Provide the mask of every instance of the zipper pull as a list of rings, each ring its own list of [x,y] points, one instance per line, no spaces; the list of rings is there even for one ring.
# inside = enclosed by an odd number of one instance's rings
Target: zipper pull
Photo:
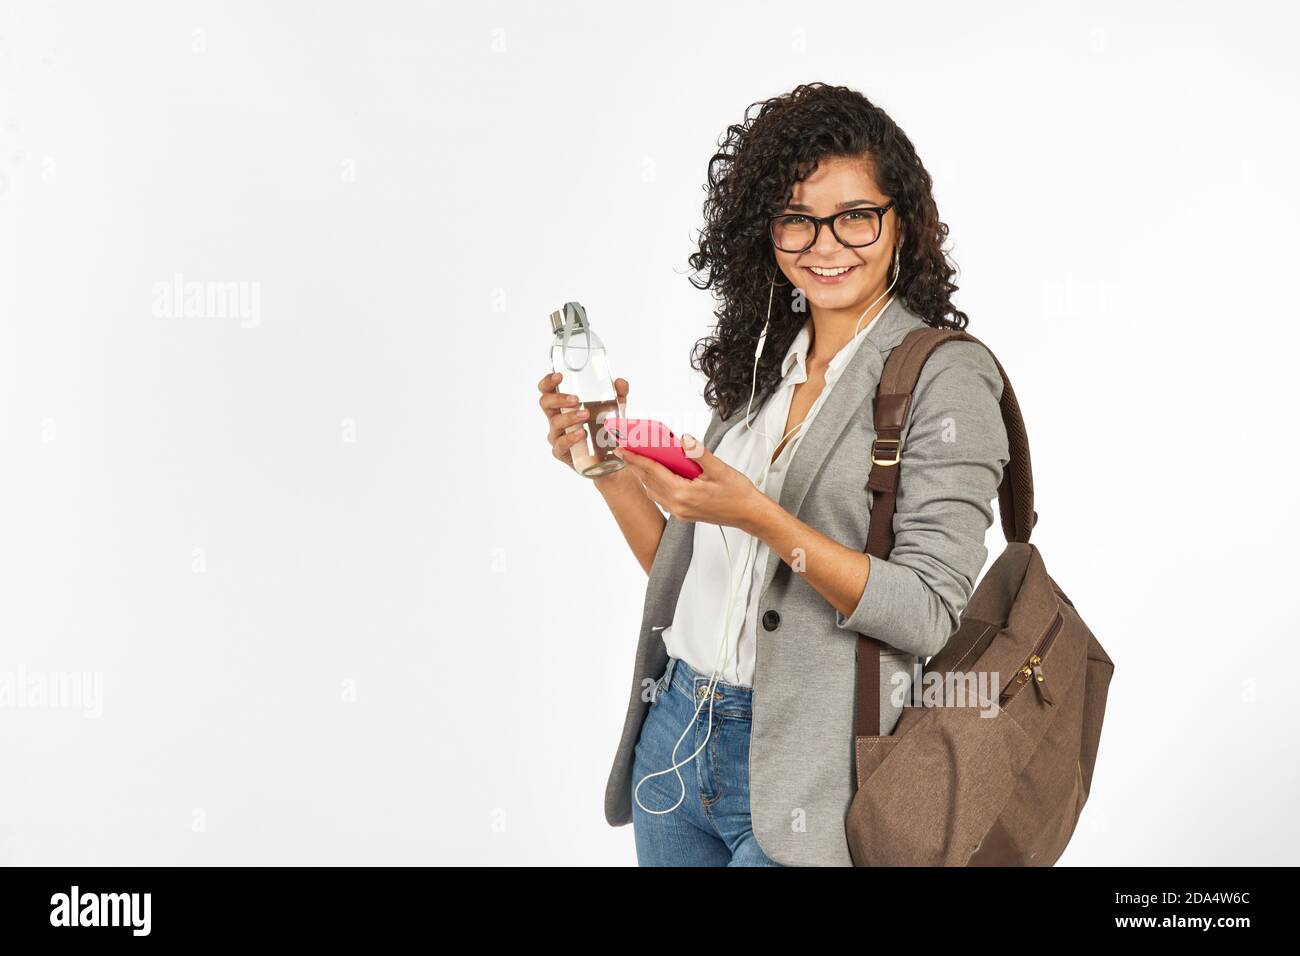
[[[1054,700],[1045,681],[1045,677],[1041,665],[1043,660],[1037,654],[1030,658],[1029,664],[1034,684],[1045,703],[1050,704],[1054,704]]]

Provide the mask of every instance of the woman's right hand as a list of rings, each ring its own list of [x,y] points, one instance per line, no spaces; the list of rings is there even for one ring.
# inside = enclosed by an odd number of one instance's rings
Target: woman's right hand
[[[561,373],[550,373],[538,383],[540,394],[539,404],[548,420],[548,441],[551,446],[553,456],[571,470],[576,471],[570,449],[588,436],[588,411],[580,407],[577,396],[557,391],[562,379]],[[624,378],[616,378],[615,384],[619,408],[625,408],[629,385]],[[570,432],[565,430],[579,423],[583,426]]]

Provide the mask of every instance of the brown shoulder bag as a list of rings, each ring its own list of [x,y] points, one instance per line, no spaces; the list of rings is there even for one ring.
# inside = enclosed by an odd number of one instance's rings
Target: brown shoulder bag
[[[1010,381],[994,355],[1004,383],[1000,404],[1011,452],[997,496],[1007,546],[974,591],[955,634],[921,671],[920,688],[907,688],[908,699],[892,735],[880,735],[880,641],[863,634],[857,643],[854,759],[857,788],[846,818],[846,836],[855,866],[1053,865],[1069,843],[1090,788],[1114,664],[1047,570],[1040,553],[1028,540],[1036,519],[1028,437]],[[886,560],[894,545],[893,525],[900,468],[907,467],[902,430],[921,369],[932,352],[947,341],[980,341],[966,332],[927,327],[913,331],[889,354],[874,403],[876,435],[868,486],[874,492],[866,553]],[[979,705],[981,685],[985,704],[996,698],[997,707]]]

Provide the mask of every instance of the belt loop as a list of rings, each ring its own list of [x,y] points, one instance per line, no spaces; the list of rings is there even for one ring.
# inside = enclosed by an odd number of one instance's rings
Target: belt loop
[[[677,662],[677,658],[670,656],[667,665],[662,681],[661,691],[666,691],[671,688],[673,675]]]

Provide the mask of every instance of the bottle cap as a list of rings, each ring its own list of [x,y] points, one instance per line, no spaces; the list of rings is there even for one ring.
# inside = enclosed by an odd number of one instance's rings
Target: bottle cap
[[[553,332],[560,332],[564,326],[566,313],[572,317],[574,328],[587,328],[585,310],[578,302],[569,302],[561,309],[551,313],[550,318]]]

